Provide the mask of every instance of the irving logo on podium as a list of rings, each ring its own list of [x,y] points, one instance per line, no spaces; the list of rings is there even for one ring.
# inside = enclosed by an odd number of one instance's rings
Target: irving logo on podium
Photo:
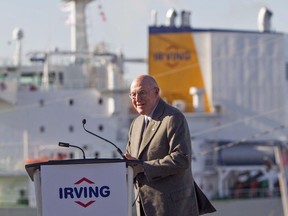
[[[86,198],[90,198],[91,200],[85,203],[84,203],[79,200],[75,201],[77,204],[85,208],[89,206],[94,203],[96,198],[105,198],[110,196],[110,190],[109,186],[103,185],[105,186],[95,186],[94,182],[84,177],[78,181],[73,184],[76,185],[82,185],[79,187],[60,187],[59,190],[59,199],[70,199],[74,200],[75,199]],[[94,185],[92,186],[85,186],[86,184],[90,185]]]
[[[42,216],[61,216],[65,215],[74,216],[82,216],[95,215],[95,211],[99,215],[103,216],[118,215],[128,215],[128,189],[126,181],[126,162],[110,162],[92,163],[88,160],[84,164],[81,159],[81,163],[77,164],[72,163],[70,164],[61,164],[41,165],[41,198]]]

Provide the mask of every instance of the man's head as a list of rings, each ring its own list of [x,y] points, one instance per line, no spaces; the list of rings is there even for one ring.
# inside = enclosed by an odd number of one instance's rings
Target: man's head
[[[137,77],[136,77],[132,83],[130,89],[130,97],[132,101],[133,106],[139,114],[145,115],[149,115],[152,111],[158,102],[160,97],[159,96],[159,88],[157,83],[154,78],[148,75],[141,75]]]

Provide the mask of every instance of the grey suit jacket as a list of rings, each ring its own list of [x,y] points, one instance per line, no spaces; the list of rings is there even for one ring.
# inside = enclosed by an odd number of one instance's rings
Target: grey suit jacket
[[[191,168],[191,140],[188,125],[184,116],[180,111],[160,100],[154,112],[151,121],[143,133],[144,116],[139,116],[132,122],[129,133],[129,140],[127,146],[127,152],[133,156],[143,161],[145,173],[137,176],[137,187],[140,199],[143,205],[146,216],[198,216],[199,212],[197,200]],[[203,193],[200,193],[198,200],[206,202],[204,206],[212,206]],[[211,212],[207,208],[205,211]],[[139,210],[139,201],[137,207]]]

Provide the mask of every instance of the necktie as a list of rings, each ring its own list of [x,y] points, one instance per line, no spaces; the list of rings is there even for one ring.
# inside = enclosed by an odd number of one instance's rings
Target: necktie
[[[145,131],[150,121],[149,117],[145,116],[145,127],[144,129]]]
[[[142,131],[139,144],[137,155],[139,154],[140,147],[142,142],[143,136],[147,127],[149,123],[149,119],[146,115],[144,118],[144,122],[143,126],[145,127],[142,127]]]

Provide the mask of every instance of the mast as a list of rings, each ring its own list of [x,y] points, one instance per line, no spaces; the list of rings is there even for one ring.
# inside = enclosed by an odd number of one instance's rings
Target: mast
[[[76,64],[80,64],[84,62],[84,56],[87,55],[88,51],[89,51],[88,44],[86,28],[86,18],[85,11],[87,4],[88,4],[94,0],[63,0],[64,3],[68,4],[71,8],[71,40],[71,51],[76,54],[72,57],[72,61]]]
[[[14,66],[19,67],[21,66],[21,62],[22,46],[22,40],[24,36],[24,34],[22,30],[23,29],[17,28],[15,28],[12,33],[12,37],[16,42],[16,48],[14,56]]]

